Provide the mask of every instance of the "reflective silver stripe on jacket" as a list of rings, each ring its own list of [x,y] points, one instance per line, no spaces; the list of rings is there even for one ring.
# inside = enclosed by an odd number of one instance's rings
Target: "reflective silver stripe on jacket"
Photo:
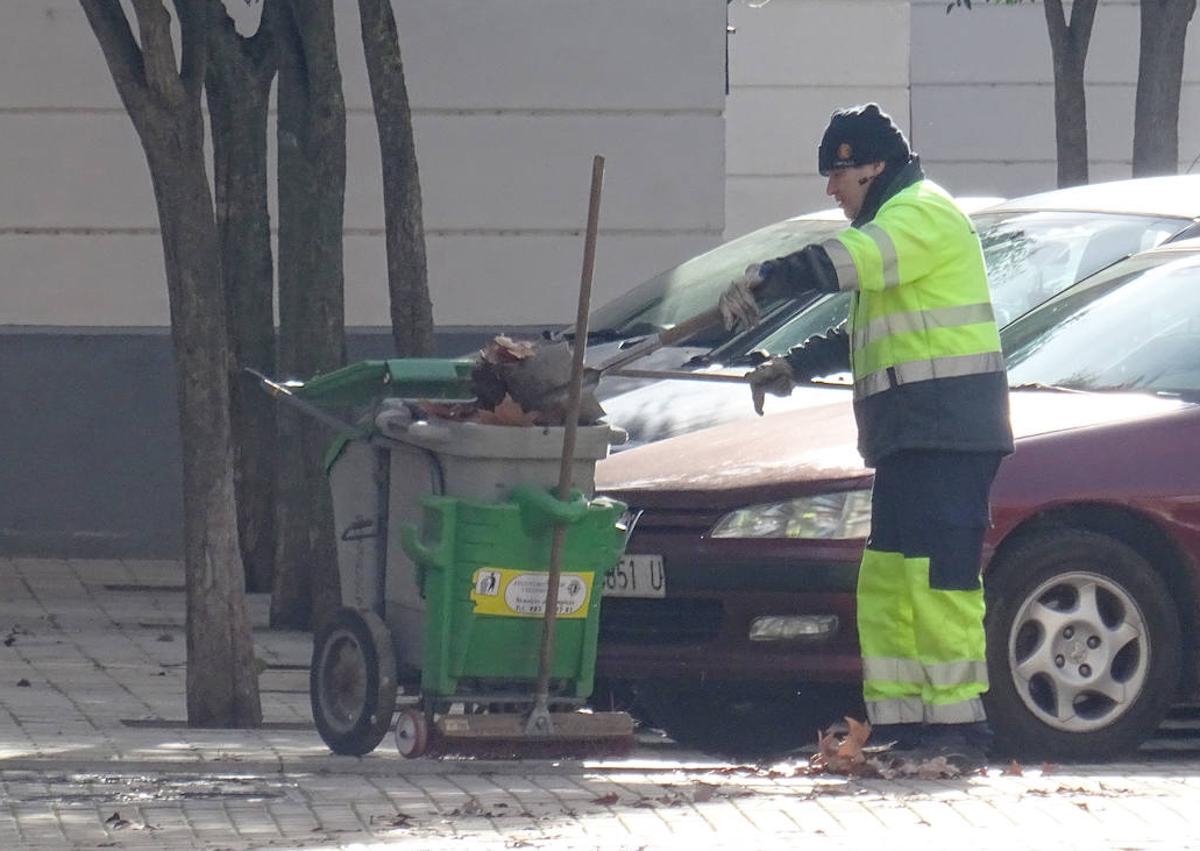
[[[894,243],[885,230],[873,223],[867,223],[860,228],[861,232],[870,237],[875,243],[881,255],[882,263],[882,275],[885,289],[894,288],[900,284],[900,280],[897,253]]]
[[[856,381],[854,385],[854,399],[860,399],[890,389],[889,369],[894,373],[896,385],[940,378],[949,378],[1003,371],[1005,367],[1002,352],[988,352],[979,354],[952,356],[908,362],[881,369]]]
[[[833,264],[837,278],[839,289],[843,291],[859,289],[859,281],[857,269],[849,251],[843,243],[836,239],[829,239],[824,241],[822,245]]]
[[[866,712],[868,720],[872,725],[911,723],[922,723],[925,718],[925,706],[920,698],[898,698],[875,701],[866,701]]]
[[[926,682],[941,687],[961,685],[969,683],[988,684],[987,662],[966,660],[940,663],[922,663],[913,659],[885,657],[863,657],[863,679],[868,680],[917,684]]]
[[[986,713],[981,699],[977,697],[949,704],[926,704],[919,698],[898,698],[866,702],[867,719],[873,725],[912,723],[951,724],[980,722],[986,720]]]
[[[939,330],[986,322],[995,320],[992,304],[988,302],[890,314],[874,318],[861,329],[855,329],[852,340],[854,350],[860,350],[876,340],[897,334],[922,332],[928,330]]]

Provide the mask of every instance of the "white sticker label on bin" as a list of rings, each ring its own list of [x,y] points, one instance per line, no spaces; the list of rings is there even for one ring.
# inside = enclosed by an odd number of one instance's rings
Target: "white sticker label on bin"
[[[548,586],[548,573],[541,571],[532,572],[490,567],[478,569],[474,574],[471,598],[475,604],[474,613],[505,616],[530,617],[543,617],[545,610],[546,594]],[[557,615],[562,618],[587,618],[594,574],[564,573],[560,575]]]

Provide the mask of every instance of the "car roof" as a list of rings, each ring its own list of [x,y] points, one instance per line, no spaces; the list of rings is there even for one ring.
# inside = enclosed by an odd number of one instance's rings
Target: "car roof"
[[[1048,191],[1010,199],[992,208],[988,212],[1008,212],[1024,210],[1051,211],[1081,211],[1174,217],[1194,219],[1200,216],[1200,175],[1174,175],[1105,182]]]
[[[981,210],[1002,204],[1006,200],[1000,196],[971,195],[954,196],[955,202],[963,212],[969,215]],[[841,209],[837,207],[833,207],[791,217],[785,221],[847,221]]]

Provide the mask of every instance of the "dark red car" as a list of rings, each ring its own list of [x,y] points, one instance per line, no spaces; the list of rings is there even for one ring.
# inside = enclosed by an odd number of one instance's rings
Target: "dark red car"
[[[1082,759],[1113,756],[1136,746],[1155,730],[1174,701],[1198,696],[1196,626],[1200,579],[1200,241],[1186,241],[1130,258],[1070,288],[1004,329],[1017,451],[1004,461],[993,490],[993,520],[984,557],[991,690],[985,698],[998,742],[1014,752]],[[858,562],[869,525],[871,476],[855,450],[855,429],[848,394],[845,401],[708,429],[615,455],[597,468],[598,489],[630,504],[633,528],[625,560],[609,578],[602,614],[599,674],[633,686],[652,721],[681,741],[715,747],[769,733],[767,725],[797,725],[810,737],[814,702],[833,686],[853,694],[860,679],[854,600]]]

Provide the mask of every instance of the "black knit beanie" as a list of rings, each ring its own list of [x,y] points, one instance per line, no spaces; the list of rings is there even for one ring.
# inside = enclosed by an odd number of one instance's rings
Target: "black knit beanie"
[[[837,169],[865,165],[873,162],[902,163],[910,160],[911,152],[907,139],[899,128],[886,113],[882,112],[876,103],[838,110],[833,113],[818,150],[818,162],[820,175],[827,176]]]

